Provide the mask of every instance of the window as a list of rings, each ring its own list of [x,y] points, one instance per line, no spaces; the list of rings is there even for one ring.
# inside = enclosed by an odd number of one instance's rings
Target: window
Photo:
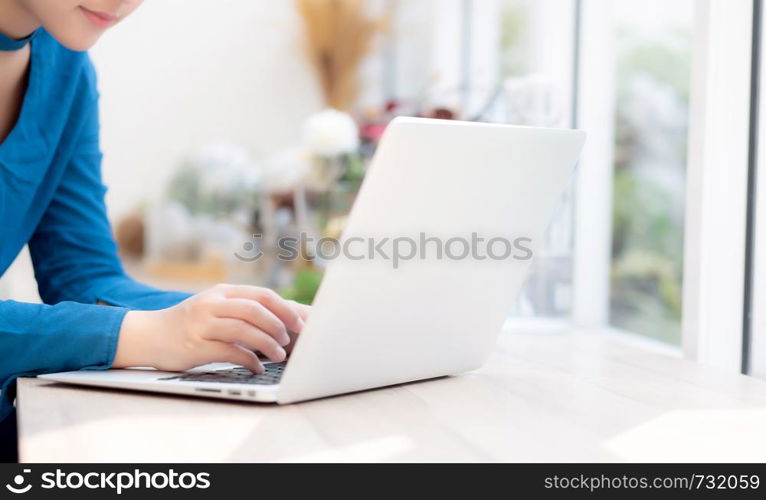
[[[497,64],[504,91],[505,108],[497,117],[503,121],[523,125],[569,127],[574,125],[575,57],[575,1],[501,0],[498,5],[500,32]],[[538,257],[535,268],[521,294],[516,310],[517,315],[566,319],[570,318],[572,306],[572,290],[574,207],[574,191],[573,186],[564,195],[546,236],[546,241]],[[548,105],[529,105],[541,99]]]
[[[689,111],[689,90],[692,48],[693,0],[647,0],[643,2],[621,0],[614,3],[615,96],[612,229],[610,320],[614,326],[676,345],[681,343],[682,290],[686,164]]]
[[[390,0],[384,3],[372,2],[371,7],[388,14],[391,23],[390,36],[378,49],[363,72],[365,93],[362,98],[362,107],[379,102],[381,94],[389,96],[403,114],[419,114],[428,116],[436,109],[444,109],[461,119],[531,125],[570,127],[573,122],[575,0],[436,0],[416,2]],[[560,205],[533,273],[521,294],[514,313],[518,316],[568,319],[571,313],[572,299],[573,191],[569,191]],[[531,88],[551,104],[543,109],[535,107],[535,99],[526,99]]]
[[[392,94],[418,112],[443,105],[455,109],[458,118],[586,129],[588,138],[573,185],[551,227],[546,246],[516,308],[516,316],[564,318],[581,327],[615,328],[682,349],[689,358],[739,371],[742,358],[743,293],[750,85],[752,2],[723,0],[646,0],[452,0],[413,2],[389,0],[396,7],[395,26],[387,54]],[[525,122],[524,100],[515,94],[529,82],[544,93],[550,122]],[[754,302],[763,306],[765,294],[755,277]],[[759,243],[766,237],[766,215],[758,222]],[[757,255],[756,276],[763,276],[764,259]],[[765,332],[763,319],[756,314],[753,321]],[[766,345],[762,337],[753,344]]]

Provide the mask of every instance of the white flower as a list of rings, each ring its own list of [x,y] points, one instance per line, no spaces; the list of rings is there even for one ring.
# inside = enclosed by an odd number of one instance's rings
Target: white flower
[[[204,147],[197,156],[193,157],[193,163],[199,170],[201,178],[201,187],[204,192],[211,194],[224,194],[234,192],[240,189],[254,189],[259,183],[261,173],[252,160],[247,150],[239,145],[223,143],[213,143]]]
[[[231,165],[236,166],[247,165],[250,161],[250,157],[248,152],[244,147],[234,144],[223,142],[212,142],[204,146],[195,157],[195,162],[203,168],[209,167],[213,168],[221,166],[227,166]]]
[[[306,121],[304,127],[304,145],[309,152],[317,156],[332,157],[355,151],[359,147],[358,128],[352,117],[345,113],[332,109],[327,109],[309,117]]]
[[[291,148],[277,154],[272,157],[266,162],[263,182],[266,189],[272,192],[284,192],[289,191],[305,180],[311,167],[311,158],[309,154],[301,148]]]
[[[560,122],[561,114],[560,98],[561,93],[555,82],[543,75],[534,74],[525,77],[509,78],[504,82],[505,97],[509,123],[520,125],[547,127],[555,126]]]

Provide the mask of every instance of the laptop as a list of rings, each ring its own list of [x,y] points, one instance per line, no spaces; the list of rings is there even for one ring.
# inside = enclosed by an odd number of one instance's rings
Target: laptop
[[[178,374],[145,369],[70,372],[42,375],[43,379],[72,384],[258,402],[284,404],[462,373],[481,367],[488,358],[541,245],[542,238],[572,174],[586,136],[583,131],[397,117],[386,129],[337,246],[344,251],[330,259],[311,314],[286,363],[266,363],[266,373],[257,375],[234,365],[212,364]]]

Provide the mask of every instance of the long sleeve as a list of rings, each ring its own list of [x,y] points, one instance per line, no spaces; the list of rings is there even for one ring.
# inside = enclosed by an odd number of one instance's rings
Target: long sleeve
[[[110,367],[113,361],[120,327],[127,309],[123,308],[64,302],[54,305],[20,303],[13,301],[0,301],[0,351],[2,358],[0,369],[0,381],[3,396],[0,402],[0,422],[10,410],[14,396],[11,386],[18,376],[82,369],[105,369]]]
[[[74,152],[58,184],[57,190],[29,244],[40,294],[44,302],[54,304],[66,300],[91,304],[99,302],[136,309],[152,310],[165,308],[185,299],[189,295],[176,292],[164,292],[135,282],[126,275],[120,262],[105,208],[104,197],[106,190],[101,180],[100,166],[102,157],[99,146],[99,127],[97,98],[93,68],[88,60],[83,73],[84,84],[89,90],[90,98],[84,109],[84,116]]]
[[[0,386],[2,393],[0,404],[0,422],[9,413],[14,396],[14,381],[18,376],[81,369],[108,369],[113,362],[120,328],[128,309],[156,310],[174,305],[189,296],[179,292],[164,292],[135,282],[124,273],[106,214],[104,199],[105,189],[101,181],[97,98],[94,73],[90,62],[86,61],[79,90],[86,100],[77,110],[83,113],[76,130],[67,131],[74,144],[70,144],[71,154],[60,172],[46,178],[46,183],[55,183],[56,188],[29,242],[40,294],[45,304],[29,304],[0,300]]]

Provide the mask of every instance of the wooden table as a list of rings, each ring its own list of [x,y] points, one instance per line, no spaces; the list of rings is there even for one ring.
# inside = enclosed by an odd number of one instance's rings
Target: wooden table
[[[502,334],[495,356],[482,370],[465,375],[281,407],[72,387],[33,379],[20,379],[18,398],[21,460],[37,462],[392,461],[766,461],[766,381],[715,371],[670,355],[654,352],[615,336],[601,333],[570,332],[555,334]]]

